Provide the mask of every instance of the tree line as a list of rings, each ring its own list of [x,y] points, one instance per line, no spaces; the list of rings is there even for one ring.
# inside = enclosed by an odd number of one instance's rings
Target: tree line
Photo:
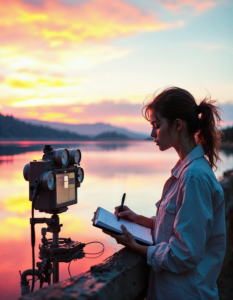
[[[102,133],[92,138],[86,135],[82,135],[68,131],[64,130],[57,130],[46,126],[29,124],[17,119],[12,116],[5,116],[0,113],[0,139],[3,140],[68,140],[77,141],[100,140],[130,140],[126,135],[120,134],[116,132],[108,132]]]

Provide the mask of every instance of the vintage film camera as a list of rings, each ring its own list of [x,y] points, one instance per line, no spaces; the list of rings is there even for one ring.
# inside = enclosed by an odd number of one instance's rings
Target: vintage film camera
[[[79,149],[68,150],[64,149],[53,150],[50,145],[45,145],[43,150],[44,154],[41,160],[31,162],[24,167],[23,174],[26,181],[29,181],[29,198],[32,202],[33,193],[35,188],[35,181],[39,179],[38,190],[35,201],[34,206],[35,209],[41,212],[52,213],[60,213],[68,210],[67,206],[72,205],[77,203],[77,190],[84,178],[84,172],[80,165],[81,157],[81,153]]]

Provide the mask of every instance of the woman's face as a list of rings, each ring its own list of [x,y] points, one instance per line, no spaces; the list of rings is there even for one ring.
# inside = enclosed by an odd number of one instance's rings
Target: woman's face
[[[169,133],[169,125],[166,118],[161,117],[161,116],[158,112],[157,115],[157,119],[151,111],[150,118],[150,122],[152,126],[151,138],[152,137],[154,138],[154,142],[158,145],[161,151],[167,150],[173,146],[173,141],[174,143],[172,136],[172,128],[170,128],[170,136]]]

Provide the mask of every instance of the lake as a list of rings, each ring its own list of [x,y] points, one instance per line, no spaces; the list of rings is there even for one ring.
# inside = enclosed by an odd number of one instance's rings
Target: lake
[[[81,167],[85,170],[85,178],[78,191],[78,204],[70,206],[67,212],[60,214],[60,221],[63,225],[59,236],[86,243],[93,241],[99,241],[105,244],[105,253],[97,259],[85,258],[71,262],[70,269],[72,276],[88,270],[91,266],[99,263],[122,248],[115,240],[104,234],[100,229],[93,227],[91,220],[98,205],[113,212],[115,206],[120,205],[122,195],[126,192],[126,199],[125,204],[137,213],[150,217],[156,214],[155,204],[161,197],[163,186],[178,158],[175,150],[170,149],[162,153],[153,141],[131,141],[127,142],[51,142],[52,148],[79,148],[82,153]],[[42,149],[47,142],[23,142],[0,142],[0,184],[1,188],[0,201],[0,223],[1,245],[0,260],[1,258],[0,282],[1,299],[16,299],[20,297],[20,279],[19,270],[23,271],[32,267],[30,232],[31,203],[28,199],[28,184],[23,177],[23,167],[32,160],[42,159]],[[224,171],[233,169],[233,153],[220,152],[221,162],[217,164],[219,168],[215,173],[217,178],[221,177]],[[38,262],[38,247],[41,237],[41,228],[46,225],[36,225],[36,238],[35,257]],[[60,280],[68,279],[68,264],[60,263]],[[98,252],[103,248],[99,245],[90,244],[84,248],[84,252]],[[50,215],[35,211],[35,217],[50,217]],[[53,236],[47,233],[47,239]],[[38,287],[38,282],[36,282],[36,290]]]

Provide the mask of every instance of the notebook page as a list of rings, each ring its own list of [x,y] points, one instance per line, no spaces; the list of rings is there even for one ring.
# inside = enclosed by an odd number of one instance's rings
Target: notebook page
[[[100,222],[118,230],[123,233],[123,232],[120,226],[123,224],[131,234],[135,235],[134,236],[143,240],[146,240],[152,243],[153,243],[152,237],[151,234],[151,230],[142,226],[122,219],[122,217],[119,222],[118,219],[115,215],[104,209],[100,207],[99,206],[99,211],[98,220],[96,221],[100,221]]]

